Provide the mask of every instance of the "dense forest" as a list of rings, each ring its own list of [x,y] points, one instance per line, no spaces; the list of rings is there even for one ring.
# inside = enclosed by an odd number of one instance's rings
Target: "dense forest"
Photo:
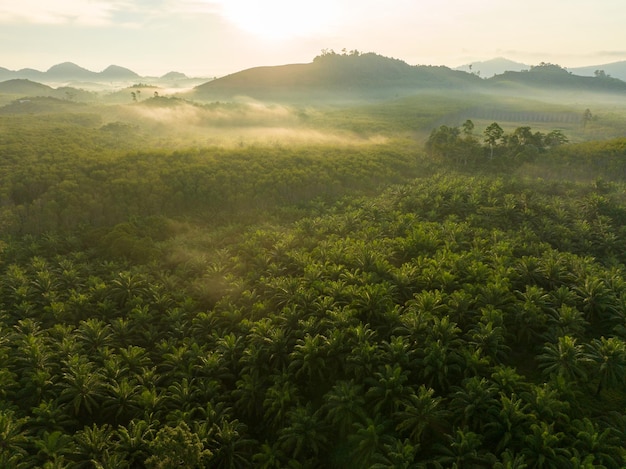
[[[493,122],[471,115],[481,97],[454,103],[454,98],[425,96],[373,105],[317,109],[217,103],[200,105],[156,96],[122,106],[76,105],[33,99],[28,112],[17,112],[19,102],[6,105],[0,119],[0,468],[470,468],[620,468],[626,466],[626,248],[626,139],[619,129],[623,113],[578,113],[581,119],[565,123]],[[507,103],[513,114],[524,111],[524,103]],[[548,114],[562,109],[545,103]]]

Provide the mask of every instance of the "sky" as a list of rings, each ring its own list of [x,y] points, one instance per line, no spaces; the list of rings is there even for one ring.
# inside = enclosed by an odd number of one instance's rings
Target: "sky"
[[[190,76],[217,77],[256,66],[309,62],[323,50],[373,52],[412,64],[459,66],[467,63],[501,57],[532,65],[547,61],[566,67],[603,64],[626,59],[626,0],[397,0],[0,0],[0,66],[10,69],[33,68],[43,71],[56,64],[69,61],[93,71],[100,71],[113,64],[129,68],[143,76],[159,76],[171,71],[179,71]]]

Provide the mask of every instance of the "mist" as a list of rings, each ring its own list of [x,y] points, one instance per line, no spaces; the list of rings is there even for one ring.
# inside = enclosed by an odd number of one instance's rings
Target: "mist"
[[[320,111],[314,107],[299,108],[278,104],[270,104],[243,98],[233,103],[220,103],[200,104],[176,98],[165,98],[155,97],[144,101],[116,107],[107,119],[107,123],[116,122],[123,122],[134,127],[146,138],[153,141],[159,146],[173,147],[202,146],[240,147],[254,145],[346,145],[381,144],[387,142],[387,137],[379,134],[361,135],[347,130],[326,128],[318,126]]]

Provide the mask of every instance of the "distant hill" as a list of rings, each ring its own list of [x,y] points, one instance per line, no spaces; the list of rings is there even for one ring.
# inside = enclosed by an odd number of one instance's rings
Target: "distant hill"
[[[88,102],[96,99],[96,94],[88,91],[71,87],[58,87],[56,89],[44,84],[25,79],[13,79],[0,82],[0,95],[11,95],[10,99],[18,98],[18,102],[27,99],[32,99],[36,97],[45,98],[52,98],[70,102]]]
[[[131,80],[136,79],[141,77],[138,74],[131,70],[130,69],[115,65],[111,65],[98,74],[98,78],[110,79],[114,81],[117,80]]]
[[[184,80],[189,78],[183,73],[178,72],[174,71],[171,71],[167,73],[160,77],[163,80]]]
[[[97,74],[70,62],[67,62],[59,64],[50,67],[45,73],[45,78],[49,80],[56,81],[79,80],[89,80],[94,78]]]
[[[587,76],[595,76],[596,71],[603,71],[610,76],[621,80],[626,81],[626,61],[619,61],[613,63],[589,66],[572,68],[569,68],[569,70],[578,75]]]
[[[516,72],[510,71],[490,78],[486,81],[493,85],[505,86],[510,85],[523,85],[551,89],[575,89],[587,91],[606,92],[626,92],[626,82],[618,79],[606,76],[591,77],[576,75],[569,71],[557,65],[545,63],[540,64],[532,67],[527,71]]]
[[[44,113],[46,114],[64,112],[85,112],[85,104],[69,101],[65,99],[60,99],[48,96],[45,97],[34,97],[27,99],[16,100],[4,106],[0,107],[0,115],[17,114],[37,114]]]
[[[312,63],[259,67],[244,70],[197,86],[194,90],[194,97],[205,99],[219,99],[230,98],[242,95],[259,99],[289,99],[325,97],[340,95],[346,98],[355,97],[387,97],[426,88],[442,88],[459,89],[480,86],[481,81],[478,77],[442,66],[412,66],[401,60],[385,57],[372,53],[361,54],[357,53],[345,54],[327,53],[315,58]]]
[[[367,99],[386,98],[416,93],[420,90],[446,90],[495,89],[517,88],[526,86],[546,89],[575,90],[598,92],[626,92],[626,82],[606,75],[592,76],[579,76],[557,65],[542,63],[534,67],[502,59],[494,59],[480,64],[495,67],[487,70],[494,70],[498,67],[521,69],[506,71],[483,80],[475,74],[440,66],[412,66],[403,61],[371,53],[363,54],[354,53],[344,54],[327,53],[315,58],[312,63],[250,68],[198,86],[194,90],[192,98],[207,100],[221,100],[245,97],[257,99],[282,101],[286,100],[345,99]]]
[[[29,79],[13,79],[1,82],[0,83],[0,93],[7,94],[29,96],[35,96],[50,95],[53,93],[54,89],[46,85],[28,80]]]
[[[483,78],[488,78],[509,71],[521,71],[530,69],[530,65],[510,60],[502,57],[495,58],[485,61],[477,61],[454,68],[457,70],[475,74]]]
[[[30,68],[26,68],[15,71],[0,67],[0,81],[12,79],[27,79],[32,81],[48,83],[73,82],[100,82],[123,81],[131,81],[142,77],[130,69],[115,65],[111,65],[100,72],[94,72],[79,66],[71,62],[65,62],[53,66],[44,72]]]

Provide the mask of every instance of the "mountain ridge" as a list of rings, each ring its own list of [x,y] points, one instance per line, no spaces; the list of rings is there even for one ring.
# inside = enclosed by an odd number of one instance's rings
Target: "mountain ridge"
[[[460,89],[478,86],[481,81],[478,77],[443,66],[410,65],[401,60],[382,56],[374,53],[363,53],[337,54],[333,52],[314,57],[313,62],[249,68],[194,87],[193,96],[204,99],[217,99],[243,95],[257,99],[284,97],[296,97],[304,92],[319,98],[335,96],[339,93],[348,98],[361,96],[374,97],[388,97],[414,90],[430,88],[451,88]]]
[[[85,81],[107,82],[116,81],[126,81],[149,78],[157,78],[173,80],[179,80],[190,79],[184,74],[179,72],[171,71],[159,77],[154,77],[142,76],[128,68],[113,64],[108,66],[100,72],[91,71],[72,62],[64,62],[52,66],[45,71],[29,68],[24,68],[17,70],[12,70],[4,67],[0,67],[0,81],[4,81],[14,79],[25,79],[33,81],[53,83],[62,82]]]
[[[338,98],[388,98],[430,89],[445,90],[496,90],[511,89],[522,86],[539,88],[577,90],[595,92],[626,92],[626,82],[606,75],[590,77],[578,76],[557,65],[544,63],[524,69],[524,65],[503,59],[497,59],[500,64],[517,64],[519,71],[507,71],[483,80],[477,74],[441,66],[410,65],[403,61],[371,53],[361,53],[337,54],[333,52],[318,56],[311,63],[258,67],[243,70],[195,87],[191,97],[206,100],[235,99],[240,96],[256,99],[284,100]]]

